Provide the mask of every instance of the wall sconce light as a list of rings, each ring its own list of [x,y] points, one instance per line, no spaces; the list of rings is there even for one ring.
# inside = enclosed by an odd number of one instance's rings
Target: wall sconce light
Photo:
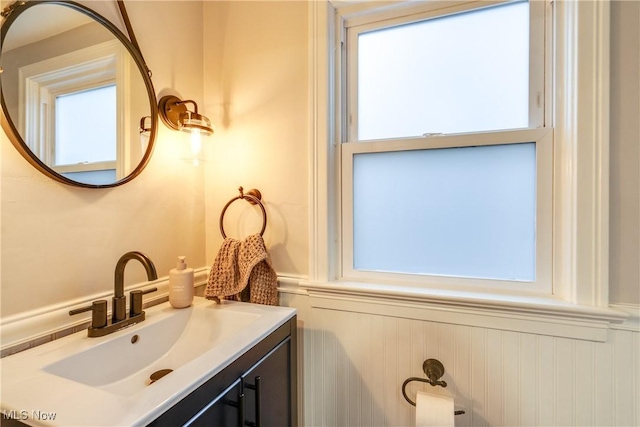
[[[214,132],[209,119],[205,116],[198,113],[198,108],[196,102],[192,100],[183,100],[173,95],[169,95],[161,98],[159,102],[159,114],[161,119],[169,128],[182,131],[190,135],[188,152],[185,157],[196,165],[202,160],[202,136],[211,136]],[[185,104],[193,104],[193,111],[188,110]]]
[[[140,135],[141,149],[141,153],[145,153],[147,149],[150,137],[151,132],[152,120],[151,116],[143,116],[140,120],[139,131]],[[147,119],[149,123],[147,126]]]

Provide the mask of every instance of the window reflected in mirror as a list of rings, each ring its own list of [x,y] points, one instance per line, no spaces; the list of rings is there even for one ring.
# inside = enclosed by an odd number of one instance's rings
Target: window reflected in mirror
[[[116,147],[113,142],[117,140],[116,95],[116,84],[109,84],[104,86],[57,96],[54,110],[55,120],[54,146],[46,148],[53,150],[54,164],[50,165],[56,171],[75,180],[81,179],[85,182],[109,182],[117,179],[116,168]],[[93,105],[91,109],[84,108],[87,105]]]

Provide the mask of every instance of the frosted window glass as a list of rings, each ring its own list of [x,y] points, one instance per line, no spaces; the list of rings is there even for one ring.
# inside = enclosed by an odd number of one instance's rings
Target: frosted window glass
[[[110,161],[116,161],[116,89],[115,85],[94,89],[56,97],[55,165],[64,165]],[[89,110],[86,105],[93,105]]]
[[[358,40],[358,140],[416,136],[426,133],[453,133],[520,128],[529,126],[529,6],[527,1],[478,10],[360,34]]]
[[[535,280],[535,214],[536,151],[535,143],[377,153],[355,154],[353,159],[354,203],[354,269],[360,270],[529,281]]]

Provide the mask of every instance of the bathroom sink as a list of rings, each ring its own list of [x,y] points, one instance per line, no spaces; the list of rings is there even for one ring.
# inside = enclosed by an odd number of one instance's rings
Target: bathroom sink
[[[192,307],[176,310],[166,303],[147,309],[144,322],[100,338],[88,338],[85,330],[0,360],[0,370],[2,374],[2,390],[0,405],[3,413],[26,414],[25,422],[35,425],[144,425],[153,420],[284,323],[296,313],[294,309],[226,301],[221,304],[195,297]],[[43,420],[35,418],[42,412],[56,415]]]
[[[98,387],[116,393],[130,395],[149,385],[151,374],[166,369],[174,370],[200,355],[257,320],[261,315],[230,309],[219,309],[215,305],[206,310],[190,308],[181,310],[165,307],[155,318],[124,334],[64,358],[43,368],[46,372],[91,386]]]

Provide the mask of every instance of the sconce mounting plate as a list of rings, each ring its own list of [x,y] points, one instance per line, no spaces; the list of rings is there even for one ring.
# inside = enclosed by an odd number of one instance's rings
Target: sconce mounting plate
[[[180,115],[186,113],[187,108],[179,97],[168,95],[160,98],[158,111],[161,119],[165,125],[174,130],[180,130]]]

